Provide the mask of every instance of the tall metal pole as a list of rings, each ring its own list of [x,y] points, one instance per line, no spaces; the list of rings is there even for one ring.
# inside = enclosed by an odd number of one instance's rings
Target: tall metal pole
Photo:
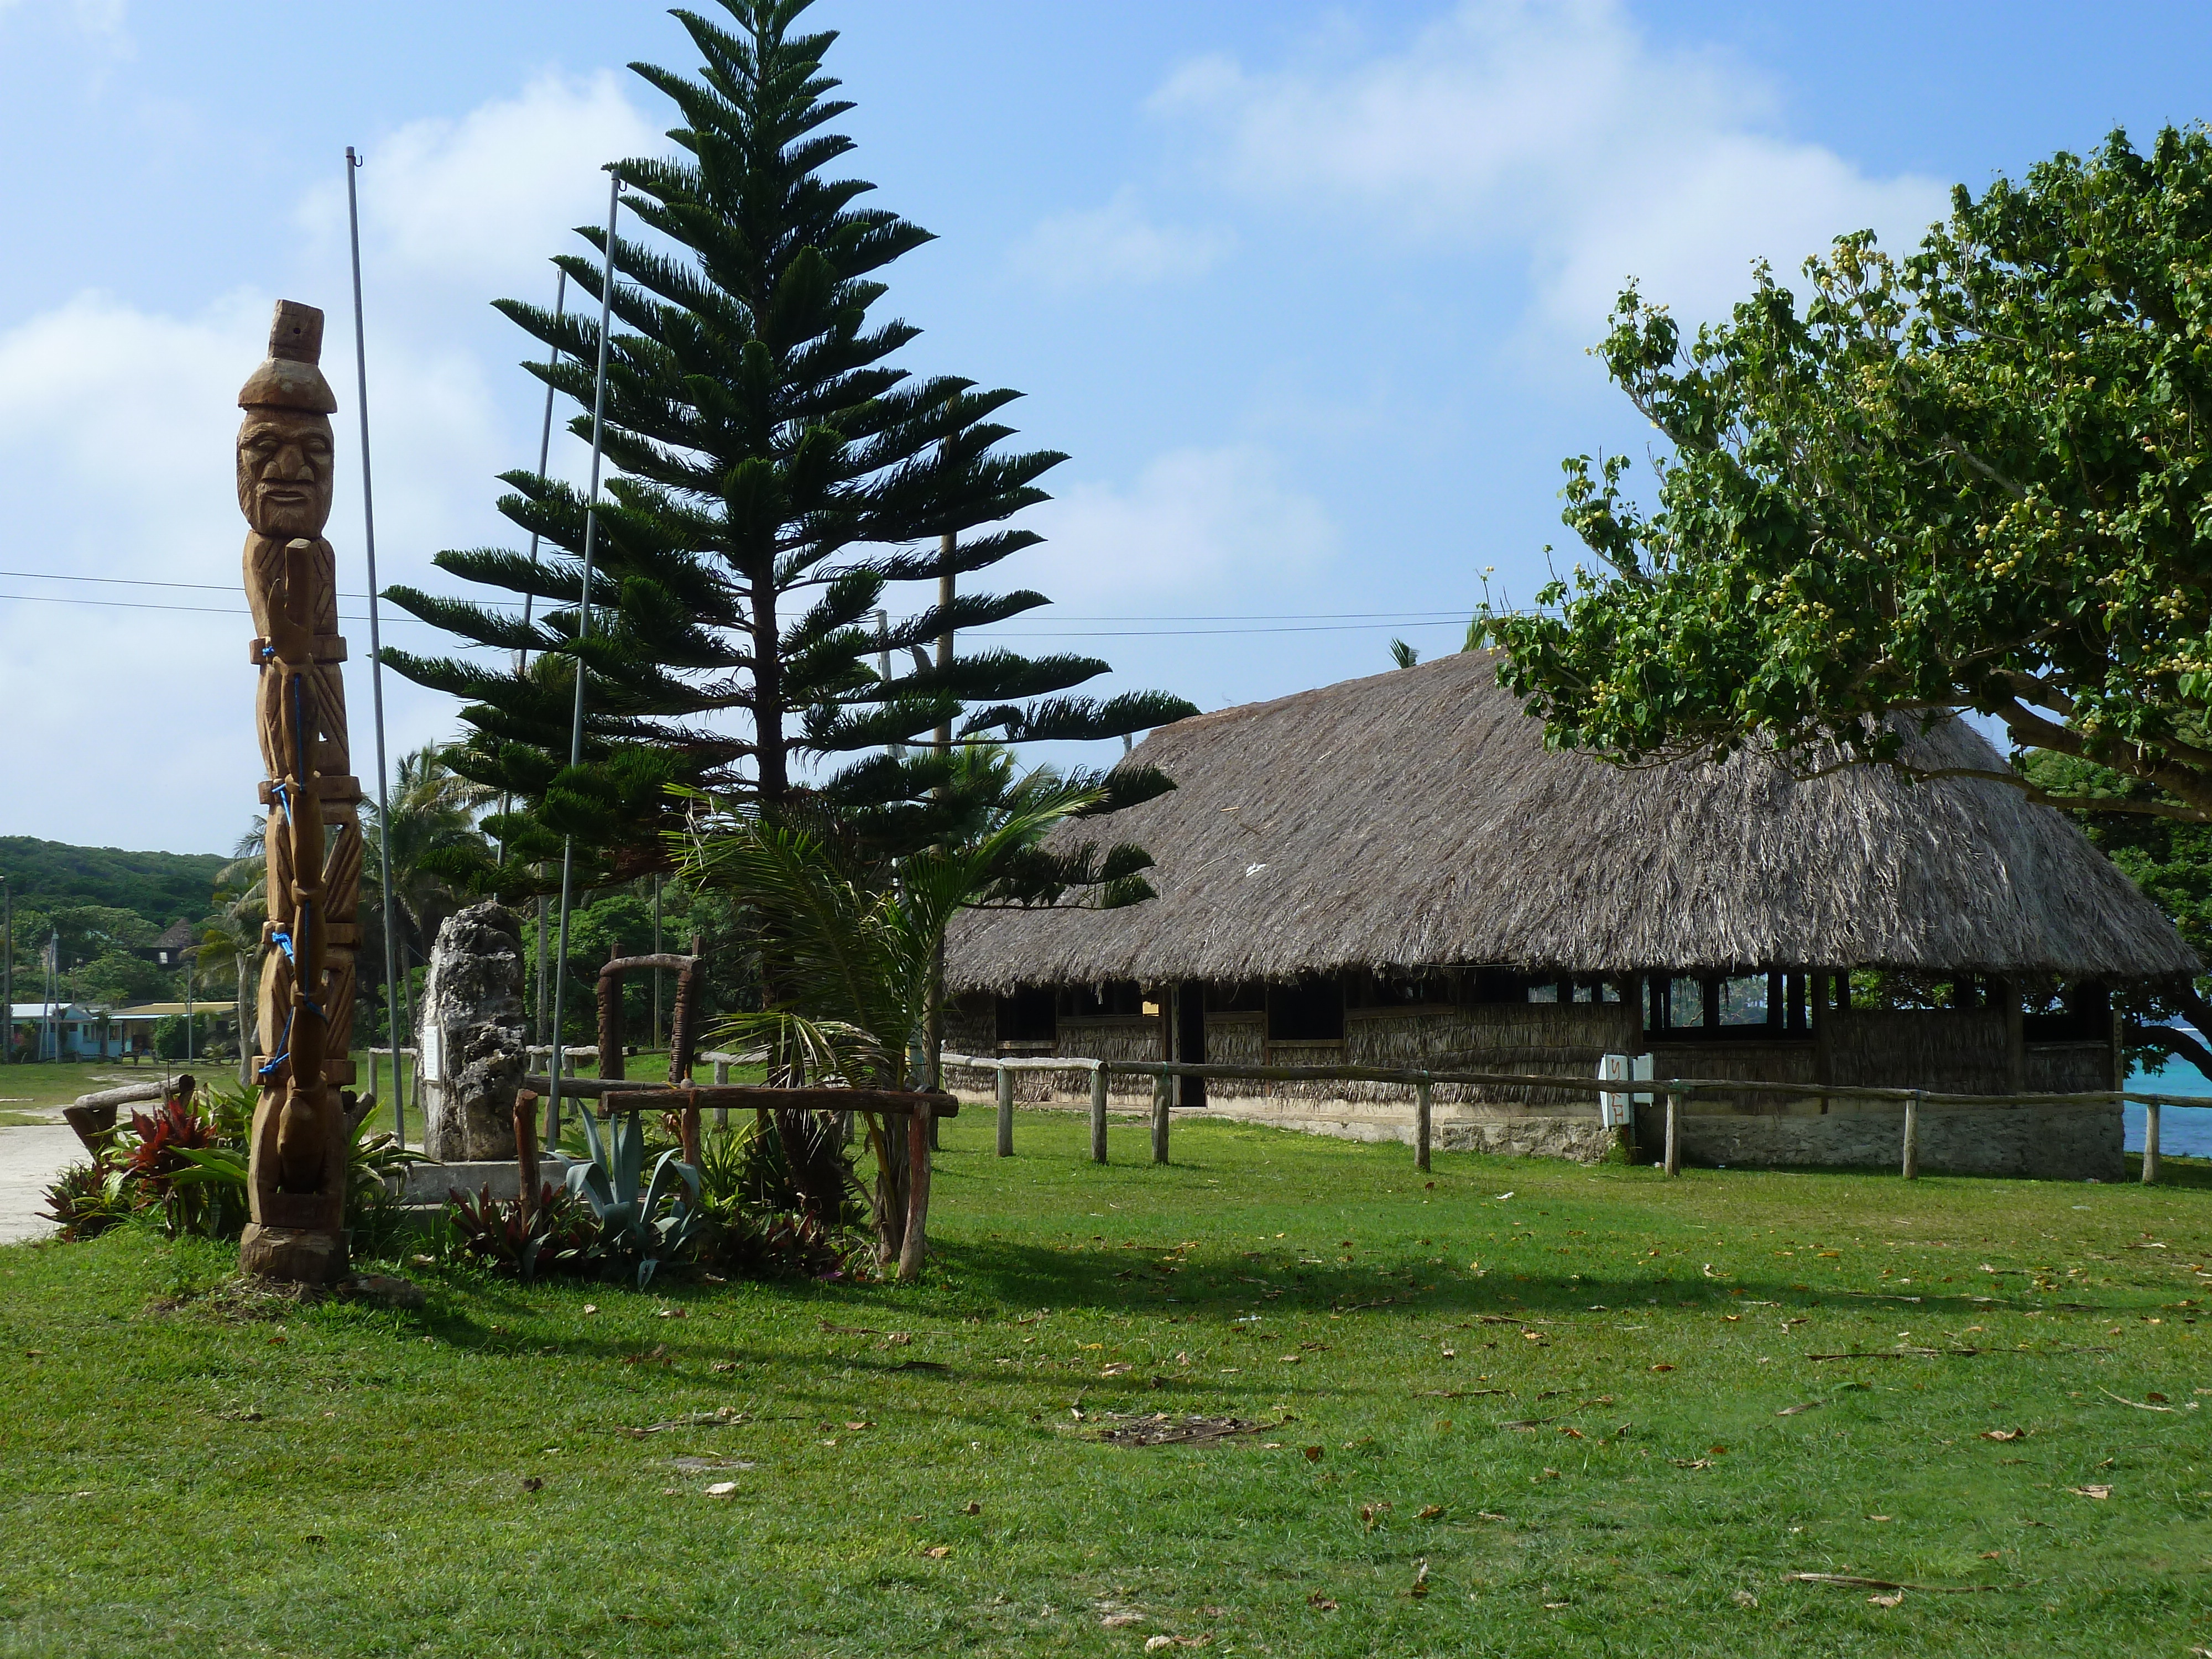
[[[596,507],[602,460],[605,392],[609,351],[616,240],[622,184],[618,170],[610,165],[611,187],[602,284],[602,301],[594,383],[590,470],[576,640],[574,696],[569,766],[580,765],[586,675],[582,647],[588,637],[592,568],[596,533]],[[561,1122],[561,1085],[564,1047],[562,1027],[564,1015],[565,970],[573,878],[573,836],[564,836],[555,969],[554,1000],[546,1138],[548,1146],[557,1145]]]
[[[0,1065],[14,1063],[12,890],[5,878],[0,878]]]
[[[405,1134],[405,1096],[401,1087],[400,1033],[386,737],[381,680],[380,605],[374,538],[369,425],[366,380],[365,336],[356,173],[362,163],[350,145],[346,151],[352,283],[356,318],[357,389],[361,441],[367,577],[371,652],[370,657],[376,766],[379,860],[381,893],[387,1033],[393,1060],[392,1109],[396,1140],[404,1147]]]

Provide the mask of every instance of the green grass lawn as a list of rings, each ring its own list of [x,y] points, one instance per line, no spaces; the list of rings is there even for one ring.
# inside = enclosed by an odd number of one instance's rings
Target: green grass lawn
[[[1224,1123],[1178,1124],[1172,1167],[1144,1164],[1145,1130],[1116,1128],[1114,1166],[1091,1167],[1080,1117],[1024,1113],[1014,1160],[991,1158],[990,1113],[947,1124],[933,1217],[939,1250],[926,1285],[518,1285],[419,1265],[425,1311],[241,1305],[218,1294],[230,1253],[131,1231],[85,1245],[0,1249],[0,1653],[202,1655],[1139,1654],[1162,1635],[1219,1654],[2187,1655],[2212,1629],[2212,1170],[2180,1164],[2166,1188],[1747,1172],[1656,1172],[1442,1155],[1431,1184],[1400,1146],[1365,1146]],[[1111,1413],[1231,1414],[1267,1426],[1211,1447],[1119,1448],[1090,1438]],[[1991,1592],[1903,1595],[1786,1581],[1802,1571]]]

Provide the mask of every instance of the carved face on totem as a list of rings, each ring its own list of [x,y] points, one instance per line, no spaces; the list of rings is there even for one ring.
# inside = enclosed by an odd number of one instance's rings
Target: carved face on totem
[[[263,535],[286,538],[320,537],[331,513],[334,474],[333,429],[326,415],[297,408],[259,405],[249,407],[237,440],[237,489],[240,509],[253,529]]]

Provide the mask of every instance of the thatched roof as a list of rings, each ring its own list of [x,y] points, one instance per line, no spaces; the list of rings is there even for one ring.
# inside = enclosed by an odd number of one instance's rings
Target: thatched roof
[[[963,917],[948,945],[949,984],[957,990],[1127,980],[1252,980],[1351,969],[1482,963],[1555,974],[1861,967],[2118,979],[2203,971],[2165,916],[2063,817],[1998,782],[1956,779],[1911,785],[1886,769],[1863,767],[1798,782],[1770,755],[1634,770],[1543,748],[1540,725],[1494,683],[1494,656],[1468,653],[1188,720],[1155,732],[1136,753],[1176,781],[1176,790],[1109,821],[1112,838],[1134,840],[1153,854],[1158,900],[1118,911],[988,911]],[[1908,738],[1907,756],[1922,766],[2001,765],[1987,742],[1961,721]],[[1073,823],[1059,834],[1097,837],[1100,826]]]

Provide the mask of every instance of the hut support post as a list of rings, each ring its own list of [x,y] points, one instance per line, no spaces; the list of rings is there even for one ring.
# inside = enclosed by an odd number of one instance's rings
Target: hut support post
[[[1103,1164],[1107,1162],[1107,1133],[1108,1076],[1103,1065],[1092,1067],[1090,1081],[1090,1118],[1091,1160],[1096,1164]]]
[[[1671,1178],[1678,1176],[1680,1172],[1680,1121],[1681,1097],[1679,1091],[1669,1089],[1666,1094],[1663,1166],[1666,1176]]]
[[[1152,1158],[1155,1164],[1166,1164],[1170,1160],[1170,1109],[1173,1080],[1164,1073],[1155,1079],[1152,1118]]]
[[[1911,1181],[1918,1179],[1918,1111],[1922,1091],[1915,1090],[1905,1104],[1901,1174],[1904,1179]]]
[[[2142,1159],[2141,1179],[2143,1184],[2155,1184],[2160,1179],[2160,1103],[2154,1100],[2146,1103],[2145,1139]]]
[[[1010,1068],[1001,1066],[997,1068],[996,1090],[997,1118],[996,1155],[1001,1158],[1012,1157],[1013,1152],[1013,1111],[1014,1075]]]
[[[1428,1173],[1431,1166],[1432,1116],[1432,1085],[1425,1080],[1416,1085],[1416,1142],[1417,1168],[1420,1172]]]
[[[728,1086],[730,1080],[730,1066],[728,1060],[714,1061],[713,1081],[717,1088]],[[715,1112],[717,1130],[726,1130],[729,1126],[729,1115],[727,1106],[718,1106]]]

